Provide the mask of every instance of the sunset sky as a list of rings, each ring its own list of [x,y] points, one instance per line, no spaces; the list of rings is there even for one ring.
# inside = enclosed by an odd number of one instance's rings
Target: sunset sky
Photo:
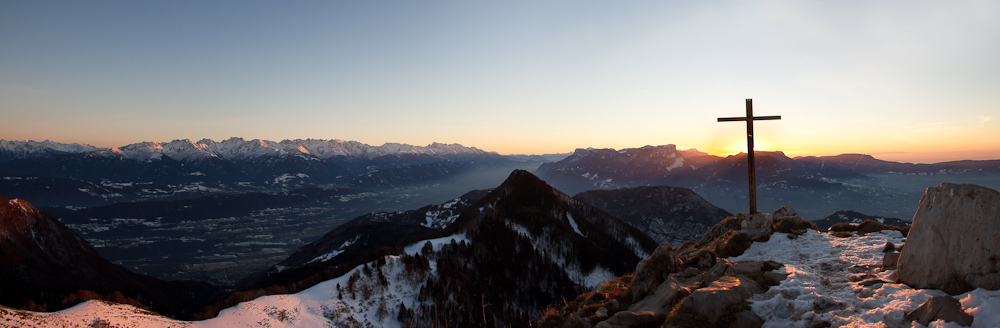
[[[927,162],[960,159],[1000,159],[1000,1],[974,1],[290,1],[0,1],[0,139],[77,142],[110,148],[140,141],[239,137],[275,140],[302,138],[355,140],[374,145],[395,142],[423,145],[433,142],[458,143],[500,153],[562,153],[581,147],[624,148],[670,143],[722,155],[745,151],[744,123],[716,123],[716,117],[743,115],[745,98],[753,98],[756,115],[781,115],[783,120],[757,122],[757,150],[782,150],[791,155],[865,153],[892,160]]]

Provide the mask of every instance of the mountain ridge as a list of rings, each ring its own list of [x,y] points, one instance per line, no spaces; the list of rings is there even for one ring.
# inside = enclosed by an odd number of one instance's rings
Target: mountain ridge
[[[237,136],[218,142],[207,138],[194,142],[188,139],[178,139],[168,142],[156,142],[144,141],[116,147],[106,148],[77,143],[69,144],[54,142],[48,140],[41,142],[0,140],[0,161],[44,156],[56,154],[79,154],[88,153],[101,156],[118,156],[141,161],[155,160],[165,155],[180,161],[197,161],[215,157],[236,161],[279,156],[302,156],[326,159],[339,156],[356,157],[370,159],[391,154],[407,153],[437,155],[488,154],[497,154],[472,147],[467,147],[456,143],[448,144],[434,142],[425,146],[418,146],[400,143],[386,143],[380,146],[374,146],[355,141],[335,139],[286,139],[279,142],[260,139],[248,140]]]
[[[820,157],[801,157],[791,158],[781,151],[755,151],[757,203],[759,208],[776,208],[787,205],[802,209],[799,214],[812,219],[844,208],[838,204],[853,204],[852,210],[886,216],[906,216],[912,202],[918,201],[925,185],[939,184],[941,179],[974,182],[982,184],[1000,183],[1000,160],[943,162],[936,164],[913,164],[882,161],[868,155],[850,154]],[[733,213],[747,210],[747,154],[743,153],[722,157],[691,151],[680,151],[673,145],[620,149],[579,149],[566,159],[541,165],[534,172],[560,190],[575,193],[591,190],[604,190],[643,186],[675,186],[689,188],[714,204]]]
[[[710,228],[732,214],[715,206],[688,188],[664,186],[642,186],[611,190],[594,190],[583,192],[573,196],[574,199],[601,209],[634,226],[651,237],[658,243],[668,243],[672,246],[679,246],[687,240],[697,240]]]

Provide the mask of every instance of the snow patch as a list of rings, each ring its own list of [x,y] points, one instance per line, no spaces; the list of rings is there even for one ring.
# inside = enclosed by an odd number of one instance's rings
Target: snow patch
[[[577,223],[575,221],[570,213],[566,213],[566,217],[569,223],[573,229],[576,233],[582,236],[584,236],[580,230]]]
[[[449,236],[432,239],[424,240],[409,245],[404,248],[404,253],[411,255],[421,254],[422,249],[426,243],[430,242],[433,246],[435,250],[440,250],[443,245],[450,244],[452,240],[457,243],[463,241],[470,242],[464,232],[463,233],[459,233]]]
[[[347,240],[341,245],[336,249],[328,253],[319,256],[305,263],[308,264],[319,262],[324,262],[329,260],[343,253],[344,249],[352,245],[360,239],[361,235],[356,235],[353,239]]]
[[[293,174],[285,173],[280,176],[276,177],[273,181],[274,184],[283,183],[285,183],[292,179],[298,178],[301,179],[307,178],[310,176],[309,175],[302,173]]]
[[[430,210],[425,213],[425,222],[421,224],[422,226],[434,229],[442,229],[456,220],[461,213],[455,213],[446,217],[442,218],[443,214],[461,201],[461,198],[456,198],[446,203],[442,204],[440,208]]]
[[[679,167],[683,166],[684,163],[683,158],[677,158],[672,164],[666,167],[666,169],[668,172]],[[675,156],[671,153],[671,157]]]

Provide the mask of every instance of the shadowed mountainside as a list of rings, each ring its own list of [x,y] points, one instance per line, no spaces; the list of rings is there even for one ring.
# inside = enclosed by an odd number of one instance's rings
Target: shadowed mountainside
[[[146,307],[164,314],[188,318],[199,304],[206,304],[219,290],[205,283],[177,281],[167,282],[152,277],[136,274],[108,261],[99,255],[92,245],[54,218],[23,200],[0,198],[0,246],[0,304],[19,308],[30,302],[38,309],[55,310],[71,306],[90,298],[99,298]]]

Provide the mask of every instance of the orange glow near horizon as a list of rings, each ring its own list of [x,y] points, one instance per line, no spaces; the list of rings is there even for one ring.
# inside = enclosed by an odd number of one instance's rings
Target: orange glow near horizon
[[[886,140],[861,143],[861,137],[848,136],[837,140],[800,140],[794,134],[781,137],[764,134],[755,138],[755,151],[783,151],[788,157],[807,156],[829,156],[850,153],[868,154],[880,160],[917,163],[934,163],[961,160],[1000,160],[1000,150],[984,138],[978,143],[968,143],[958,147],[941,142],[928,144],[911,143],[898,140]],[[579,148],[610,148],[618,150],[654,145],[676,144],[678,150],[694,149],[713,155],[723,157],[746,152],[746,139],[738,133],[734,136],[704,141],[693,140],[634,142],[626,142],[607,140],[575,140],[569,141],[554,138],[546,142],[540,142],[527,135],[508,136],[504,139],[488,139],[471,138],[459,140],[406,141],[402,140],[355,140],[375,147],[386,143],[406,143],[418,146],[426,146],[432,142],[455,143],[505,155],[518,154],[549,154],[570,153]],[[227,138],[219,136],[198,136],[194,133],[167,138],[148,137],[143,140],[122,140],[104,139],[82,140],[67,136],[52,136],[47,138],[28,135],[20,138],[9,138],[8,140],[31,140],[42,141],[47,139],[62,143],[81,143],[106,148],[119,147],[143,141],[164,142],[186,138],[195,141],[205,138],[221,141]],[[283,140],[260,135],[243,135],[245,139]],[[336,139],[353,140],[349,138],[314,138],[319,139]],[[863,147],[853,147],[860,143]]]

